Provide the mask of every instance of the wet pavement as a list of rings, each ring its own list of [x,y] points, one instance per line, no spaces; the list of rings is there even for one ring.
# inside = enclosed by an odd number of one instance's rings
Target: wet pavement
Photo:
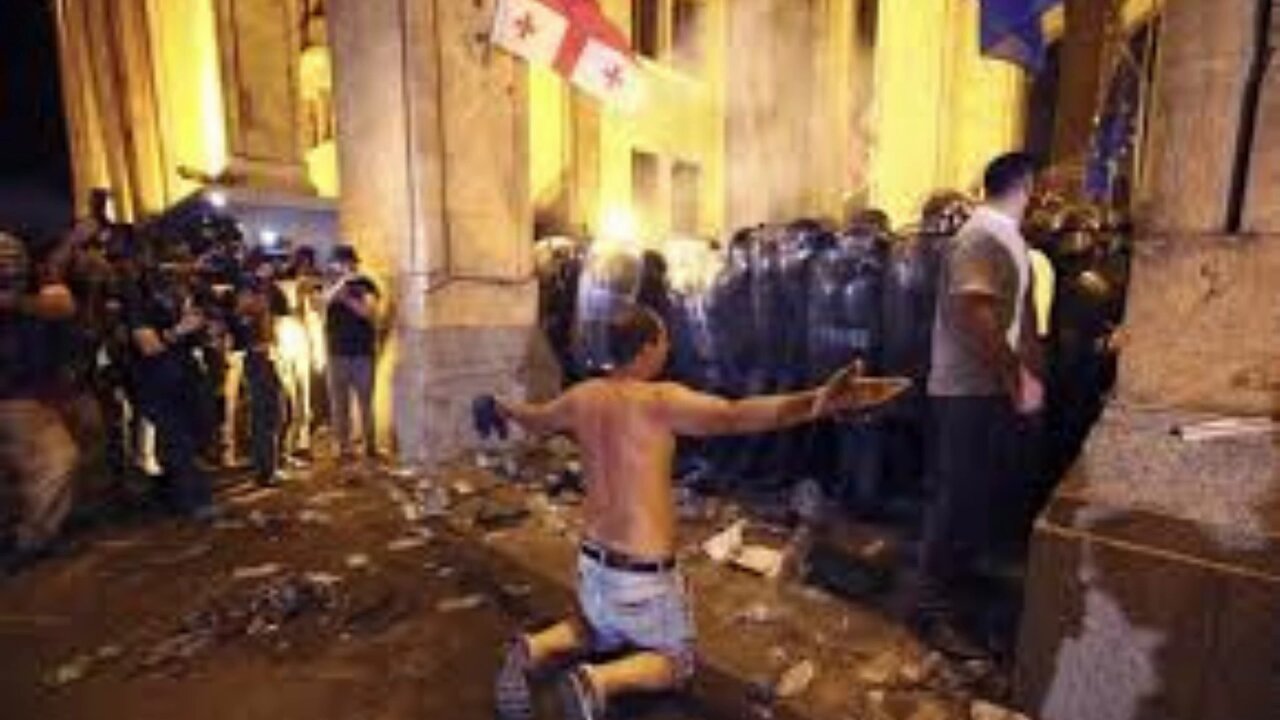
[[[322,466],[275,490],[228,478],[219,494],[228,514],[212,526],[198,527],[148,514],[76,534],[73,550],[0,582],[0,691],[7,718],[146,720],[151,718],[380,719],[492,717],[491,683],[503,641],[517,628],[536,628],[571,609],[571,564],[579,525],[571,450],[552,445],[482,455],[430,470]],[[682,562],[693,590],[699,633],[700,672],[691,693],[650,699],[619,708],[614,717],[666,719],[799,717],[940,720],[975,717],[977,696],[1001,699],[1004,679],[994,666],[954,665],[926,652],[882,606],[845,600],[795,580],[792,571],[775,580],[760,575],[742,546],[723,564],[708,558],[703,543],[737,521],[743,521],[742,545],[767,561],[794,540],[787,526],[763,512],[721,499],[688,496],[682,504]],[[872,555],[883,552],[884,538],[855,537],[850,543]],[[551,692],[541,702],[542,717],[559,717]]]

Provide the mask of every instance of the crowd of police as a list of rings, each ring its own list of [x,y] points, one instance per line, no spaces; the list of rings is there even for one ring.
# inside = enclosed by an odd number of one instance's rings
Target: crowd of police
[[[108,222],[99,214],[54,237],[0,232],[0,448],[0,461],[8,481],[0,485],[0,518],[6,563],[19,567],[53,549],[72,508],[158,507],[196,519],[216,517],[211,475],[223,467],[250,469],[258,483],[274,484],[311,459],[313,430],[328,419],[325,401],[354,391],[366,437],[372,437],[371,419],[374,285],[358,272],[355,251],[339,244],[323,268],[313,247],[251,247],[232,218],[209,214],[177,231]],[[371,357],[328,360],[327,347],[353,345]],[[353,449],[348,422],[337,422],[343,453]],[[365,375],[351,374],[352,361],[364,361]],[[76,473],[87,464],[107,472]]]
[[[680,457],[686,477],[713,484],[785,487],[805,478],[820,481],[826,494],[857,514],[877,517],[891,508],[912,507],[926,480],[929,436],[925,393],[941,254],[972,211],[973,204],[962,194],[944,191],[927,202],[918,224],[894,232],[883,212],[862,211],[840,230],[811,219],[738,231],[722,251],[712,246],[696,261],[707,266],[694,277],[671,278],[681,270],[672,254],[576,243],[560,238],[542,241],[538,256],[542,296],[541,321],[570,382],[609,367],[607,345],[593,333],[619,302],[640,301],[662,315],[672,335],[671,379],[729,397],[798,390],[815,385],[855,357],[862,359],[870,373],[909,377],[915,386],[906,398],[877,413],[768,436],[685,444]],[[1115,381],[1116,354],[1130,263],[1130,233],[1123,223],[1092,206],[1074,206],[1048,195],[1029,213],[1024,234],[1052,267],[1052,292],[1045,295],[1043,336],[1048,362],[1048,404],[1026,453],[1027,498],[1016,514],[1028,521],[1078,454]]]

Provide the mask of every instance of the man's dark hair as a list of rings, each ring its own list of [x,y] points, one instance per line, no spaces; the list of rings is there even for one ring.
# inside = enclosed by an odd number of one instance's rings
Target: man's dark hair
[[[609,321],[607,333],[609,351],[614,369],[623,366],[633,361],[647,345],[657,342],[663,328],[662,322],[656,313],[646,307],[638,305],[632,305],[617,312]]]
[[[354,265],[359,264],[359,257],[354,247],[348,244],[339,244],[334,246],[331,252],[331,262],[342,262]]]
[[[1013,152],[998,157],[988,165],[984,174],[984,189],[985,195],[989,200],[1005,196],[1023,182],[1034,177],[1036,170],[1036,163],[1033,156],[1024,152]]]

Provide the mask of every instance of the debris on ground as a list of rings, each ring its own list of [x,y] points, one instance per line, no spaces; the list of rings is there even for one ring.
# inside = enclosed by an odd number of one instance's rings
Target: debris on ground
[[[445,599],[437,603],[436,608],[439,613],[450,613],[470,610],[478,608],[485,604],[487,598],[482,594],[477,593],[458,597]]]
[[[475,495],[478,491],[475,485],[471,482],[467,480],[456,480],[451,487],[453,492],[461,498],[466,498]]]
[[[86,677],[89,673],[94,663],[94,657],[89,655],[79,655],[72,659],[62,664],[47,674],[44,679],[45,685],[52,688],[57,688],[72,684]]]
[[[739,520],[704,542],[703,548],[708,557],[718,563],[725,563],[731,560],[741,549],[744,543],[744,536],[747,523],[743,520]]]
[[[261,579],[280,573],[283,569],[279,563],[269,562],[257,565],[237,567],[232,572],[232,578],[237,581]]]
[[[332,525],[332,517],[328,514],[319,510],[309,509],[304,509],[298,513],[297,518],[300,523],[315,525]]]
[[[513,583],[502,586],[501,590],[504,595],[511,598],[521,598],[531,596],[533,592],[533,586],[526,583]]]
[[[354,553],[347,556],[344,561],[347,568],[355,570],[364,569],[370,566],[371,561],[368,555],[361,553]]]
[[[402,552],[425,547],[428,543],[428,539],[420,535],[399,538],[391,541],[387,545],[387,550],[393,552]]]
[[[774,693],[777,697],[783,699],[795,697],[805,692],[817,676],[817,666],[811,661],[805,660],[789,668],[781,677],[775,686]]]
[[[775,622],[780,618],[780,613],[773,608],[763,603],[756,603],[734,615],[734,621],[739,623],[766,624]]]
[[[327,490],[315,494],[304,500],[304,504],[311,507],[327,507],[337,501],[345,499],[348,495],[348,492],[344,490]]]
[[[282,513],[264,511],[260,509],[254,509],[247,517],[248,524],[259,532],[272,538],[277,539],[284,535],[288,527],[288,523]]]
[[[782,552],[765,546],[758,545],[742,546],[730,559],[731,565],[770,579],[780,578],[784,564],[784,556]]]

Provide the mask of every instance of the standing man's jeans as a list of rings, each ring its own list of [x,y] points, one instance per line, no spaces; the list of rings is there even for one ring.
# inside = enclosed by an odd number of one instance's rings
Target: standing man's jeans
[[[57,412],[38,400],[0,400],[0,466],[13,472],[23,504],[21,519],[15,532],[19,551],[38,551],[54,540],[71,508],[73,475],[78,459],[78,452],[72,436]]]
[[[168,387],[151,388],[142,401],[142,415],[154,426],[156,443],[160,463],[168,480],[168,502],[175,511],[199,517],[212,511],[213,504],[211,480],[195,461],[201,447],[201,432],[198,411],[183,401],[196,390]]]
[[[250,423],[252,458],[256,479],[261,483],[268,483],[272,481],[279,467],[281,435],[282,405],[281,383],[273,360],[265,349],[251,349],[245,353],[245,372],[248,383],[250,399]]]
[[[970,571],[974,560],[991,549],[995,529],[1006,524],[1010,514],[1018,512],[1016,484],[1020,479],[1014,471],[1019,438],[1017,416],[1007,396],[974,396],[970,397],[930,397],[930,406],[934,437],[928,501],[926,507],[920,571],[920,595],[917,608],[922,615],[947,615],[951,609],[951,596],[956,582]]]
[[[351,422],[351,398],[354,394],[360,413],[360,420],[365,454],[372,457],[376,452],[376,422],[373,410],[374,376],[374,360],[373,356],[332,356],[328,362],[328,380],[332,417],[340,453],[345,456],[353,453]]]

